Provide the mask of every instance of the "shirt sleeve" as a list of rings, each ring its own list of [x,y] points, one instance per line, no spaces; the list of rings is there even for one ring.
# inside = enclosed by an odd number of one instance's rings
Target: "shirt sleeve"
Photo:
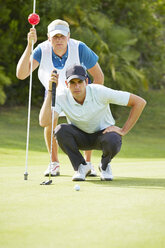
[[[40,64],[42,53],[42,51],[40,47],[38,45],[33,51],[33,59],[34,59],[38,61]]]
[[[98,97],[102,103],[107,104],[114,104],[123,106],[127,106],[129,101],[130,95],[130,93],[125,91],[122,91],[114,90],[110,88],[106,87],[102,85],[97,85],[97,90],[96,97]]]
[[[56,112],[60,115],[60,114],[62,111],[61,106],[60,105],[56,103],[54,110]]]
[[[54,110],[60,115],[61,111],[62,113],[62,108],[61,107],[59,98],[61,97],[56,96],[56,102]]]
[[[79,47],[79,51],[80,63],[85,66],[87,70],[93,67],[97,62],[99,57],[84,43],[82,42],[80,42]]]

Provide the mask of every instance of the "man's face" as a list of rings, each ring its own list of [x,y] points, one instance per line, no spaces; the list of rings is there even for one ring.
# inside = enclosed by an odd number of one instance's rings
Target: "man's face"
[[[67,49],[67,44],[70,36],[68,33],[68,36],[65,36],[61,34],[56,34],[56,35],[51,38],[52,37],[48,37],[49,41],[50,41],[54,51],[58,56],[58,53],[63,53],[63,54],[65,53]]]
[[[86,94],[86,86],[88,82],[87,83],[87,79],[85,82],[85,80],[83,81],[79,79],[72,79],[68,84],[68,88],[69,88],[72,94],[72,95],[77,102],[81,104],[83,104]]]

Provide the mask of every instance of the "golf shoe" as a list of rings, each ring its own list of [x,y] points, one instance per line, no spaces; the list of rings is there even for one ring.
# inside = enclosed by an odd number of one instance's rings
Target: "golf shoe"
[[[105,181],[109,181],[113,180],[112,170],[110,164],[108,164],[106,170],[104,170],[103,171],[102,166],[100,163],[99,167],[100,173],[101,171],[100,176],[101,180]]]
[[[59,176],[60,174],[60,167],[58,162],[53,162],[51,163],[51,167],[50,169],[50,165],[49,163],[48,167],[44,173],[44,176],[49,176],[49,169],[51,173],[51,176]]]
[[[97,175],[96,170],[95,169],[91,162],[86,162],[89,166],[90,164],[91,170],[91,171],[89,175],[87,176],[96,177]]]
[[[84,181],[86,176],[91,172],[91,167],[88,163],[87,165],[80,164],[78,168],[78,172],[77,170],[72,178],[73,181]]]

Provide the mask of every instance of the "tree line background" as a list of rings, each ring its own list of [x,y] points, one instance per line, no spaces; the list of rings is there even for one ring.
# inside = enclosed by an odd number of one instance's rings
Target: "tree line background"
[[[37,44],[47,39],[47,25],[55,19],[62,19],[67,21],[70,25],[71,33],[71,37],[85,42],[99,57],[99,63],[105,75],[105,85],[112,88],[130,91],[134,93],[138,93],[145,90],[165,88],[165,32],[164,28],[165,22],[165,0],[71,0],[36,0],[36,13],[40,14],[41,21],[36,27],[38,36],[38,40]],[[23,81],[16,79],[16,65],[26,46],[27,42],[27,34],[31,26],[27,21],[28,15],[33,11],[33,0],[0,0],[0,46],[1,50],[0,55],[0,105],[5,105],[10,106],[27,104],[29,87],[29,78]],[[37,77],[37,72],[33,72],[33,79],[32,102],[35,106],[40,106],[43,100],[44,89]]]

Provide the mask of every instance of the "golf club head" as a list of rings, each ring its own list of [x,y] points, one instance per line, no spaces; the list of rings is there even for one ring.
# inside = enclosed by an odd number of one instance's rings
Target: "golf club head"
[[[48,185],[52,184],[52,180],[46,180],[48,181],[44,181],[39,185]]]

